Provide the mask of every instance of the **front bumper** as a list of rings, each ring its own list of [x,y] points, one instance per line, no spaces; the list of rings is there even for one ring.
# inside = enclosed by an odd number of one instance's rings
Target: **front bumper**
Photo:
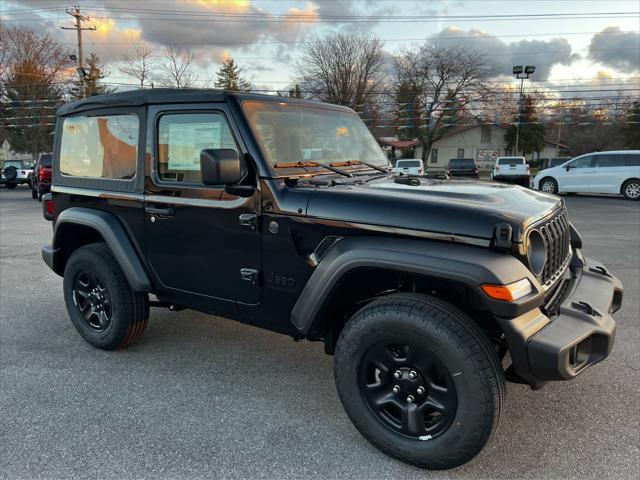
[[[609,355],[613,347],[616,325],[612,315],[621,308],[623,289],[621,282],[610,274],[603,265],[593,260],[581,258],[578,254],[571,266],[571,278],[564,279],[564,291],[553,312],[544,312],[538,308],[512,319],[498,319],[506,336],[512,361],[512,367],[518,377],[537,388],[547,381],[570,380],[590,366],[600,362]]]

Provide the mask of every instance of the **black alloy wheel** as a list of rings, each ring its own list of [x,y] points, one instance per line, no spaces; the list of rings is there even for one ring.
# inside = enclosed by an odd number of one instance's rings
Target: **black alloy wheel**
[[[393,431],[411,438],[420,439],[435,438],[449,427],[455,415],[457,401],[455,388],[449,372],[439,358],[423,344],[390,339],[377,344],[366,353],[361,363],[360,376],[360,387],[370,409],[379,420]]]
[[[81,246],[71,254],[65,266],[63,285],[65,303],[71,320],[78,333],[88,342],[98,348],[110,350],[126,347],[136,342],[143,334],[148,324],[149,310],[148,293],[133,291],[109,248],[103,242]]]
[[[111,302],[109,293],[102,280],[94,273],[86,271],[80,271],[76,276],[73,287],[73,301],[80,314],[88,326],[97,331],[102,331],[108,328],[111,321],[112,313]]]
[[[476,456],[490,439],[498,424],[505,395],[505,376],[500,360],[490,339],[468,314],[442,299],[423,294],[398,292],[373,300],[361,308],[347,321],[338,338],[334,354],[334,375],[338,394],[349,418],[364,437],[383,452],[401,460],[424,468],[443,469],[459,466]]]

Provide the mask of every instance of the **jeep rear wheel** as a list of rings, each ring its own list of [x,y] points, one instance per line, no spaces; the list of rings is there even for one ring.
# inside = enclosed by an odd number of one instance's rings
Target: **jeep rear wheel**
[[[394,294],[377,300],[365,306],[350,319],[341,333],[337,343],[334,360],[335,381],[344,408],[357,429],[378,449],[401,460],[424,468],[441,469],[456,467],[472,459],[490,439],[497,426],[505,394],[505,377],[498,358],[488,338],[467,315],[452,305],[434,297],[416,294]]]
[[[99,243],[85,246],[78,249],[70,257],[65,268],[63,285],[66,307],[75,328],[85,340],[96,347],[109,350],[122,348],[132,344],[142,335],[147,326],[149,312],[148,295],[131,291],[125,277],[106,245]]]

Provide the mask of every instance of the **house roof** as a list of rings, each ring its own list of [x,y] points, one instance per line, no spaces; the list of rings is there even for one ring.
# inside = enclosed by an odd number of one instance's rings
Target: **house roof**
[[[463,127],[447,133],[442,136],[441,139],[447,137],[459,134],[469,130],[484,126],[492,126],[500,128],[505,130],[509,127],[507,125],[494,123],[487,123],[483,124],[480,124]],[[544,142],[555,146],[557,145],[563,148],[568,148],[568,146],[546,138],[542,138]]]

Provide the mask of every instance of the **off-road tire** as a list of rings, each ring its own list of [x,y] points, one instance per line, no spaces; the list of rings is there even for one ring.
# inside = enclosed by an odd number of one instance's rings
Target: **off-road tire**
[[[148,294],[132,291],[122,271],[106,245],[102,243],[96,243],[81,247],[72,253],[65,267],[63,285],[66,307],[72,322],[77,331],[87,342],[100,349],[111,350],[127,347],[136,342],[144,332],[148,324],[149,310]],[[82,272],[92,272],[105,286],[110,299],[111,319],[107,327],[101,331],[97,331],[90,326],[83,317],[74,301],[74,285],[76,278]]]
[[[6,188],[9,189],[14,189],[18,186],[17,185],[16,183],[8,183],[8,181],[5,185]]]
[[[9,166],[4,169],[3,173],[7,182],[7,185],[12,182],[17,178],[17,169],[13,166]]]
[[[461,310],[445,301],[431,296],[418,294],[393,294],[371,302],[361,309],[347,322],[338,339],[334,359],[334,377],[339,396],[350,419],[365,438],[384,453],[422,468],[445,469],[456,467],[466,463],[479,453],[491,438],[497,427],[506,394],[505,376],[496,352],[486,334]],[[453,420],[445,431],[431,439],[408,438],[391,429],[371,410],[358,383],[360,365],[364,354],[379,340],[389,336],[421,339],[449,370],[455,386],[457,404]]]
[[[558,184],[556,180],[554,178],[550,177],[544,177],[539,183],[539,190],[545,192],[545,193],[558,194],[559,189],[558,188]],[[542,186],[546,183],[545,182],[553,188],[550,189],[545,191]]]
[[[640,200],[640,195],[636,192],[640,192],[640,179],[630,179],[625,181],[621,189],[621,192],[626,199],[631,200]]]

